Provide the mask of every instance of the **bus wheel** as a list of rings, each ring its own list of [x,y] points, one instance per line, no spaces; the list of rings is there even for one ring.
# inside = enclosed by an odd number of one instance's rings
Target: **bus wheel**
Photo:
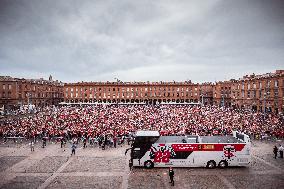
[[[223,160],[219,162],[218,167],[222,168],[226,168],[228,165],[227,161]]]
[[[145,168],[150,169],[154,167],[154,165],[152,161],[149,160],[145,162],[144,165]]]
[[[210,169],[212,169],[216,167],[216,165],[215,161],[212,160],[207,162],[207,166],[206,167]]]

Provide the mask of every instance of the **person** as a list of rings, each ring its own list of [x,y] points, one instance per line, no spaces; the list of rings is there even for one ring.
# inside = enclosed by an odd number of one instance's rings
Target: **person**
[[[130,171],[132,170],[133,166],[133,160],[132,157],[129,161],[129,165]]]
[[[46,145],[46,137],[43,137],[42,142],[42,147],[43,149]]]
[[[61,142],[61,148],[63,148],[64,142],[63,136],[60,140]]]
[[[75,156],[75,152],[76,146],[74,142],[71,147],[72,150],[71,155],[72,157],[73,153]]]
[[[116,144],[117,140],[116,136],[114,136],[113,141],[114,148],[116,148]]]
[[[106,141],[106,137],[104,136],[102,144],[102,150],[105,150]]]
[[[83,148],[84,148],[88,147],[86,146],[87,140],[85,137],[83,140]]]
[[[282,145],[280,145],[278,150],[280,155],[280,158],[284,159],[283,158],[283,151],[284,149]]]
[[[30,145],[31,151],[34,151],[34,142],[32,141],[31,140]]]
[[[273,149],[274,156],[275,160],[277,157],[278,149],[276,145],[275,145]]]
[[[168,183],[171,183],[173,187],[174,185],[174,171],[172,167],[169,168],[169,172],[170,182]]]

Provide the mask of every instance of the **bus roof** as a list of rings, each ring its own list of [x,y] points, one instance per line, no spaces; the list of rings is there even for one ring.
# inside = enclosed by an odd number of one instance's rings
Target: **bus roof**
[[[157,131],[137,131],[136,134],[136,136],[160,136],[159,132]]]

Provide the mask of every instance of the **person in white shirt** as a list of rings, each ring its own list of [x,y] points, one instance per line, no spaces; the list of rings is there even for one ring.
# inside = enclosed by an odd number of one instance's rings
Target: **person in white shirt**
[[[29,143],[31,144],[29,144],[32,152],[33,150],[34,152],[34,142],[33,141]]]

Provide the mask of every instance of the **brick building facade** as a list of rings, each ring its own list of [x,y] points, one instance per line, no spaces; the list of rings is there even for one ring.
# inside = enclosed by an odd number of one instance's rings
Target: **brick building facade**
[[[56,81],[52,81],[52,77],[49,78],[49,80],[39,79],[24,79],[14,78],[7,76],[0,76],[0,107],[4,106],[6,110],[7,109],[11,109],[16,108],[22,105],[32,104],[36,106],[58,105],[59,103],[63,101],[63,83]]]
[[[232,79],[229,81],[222,81],[214,83],[208,83],[196,84],[189,82],[133,82],[92,82],[68,83],[64,85],[64,101],[70,103],[105,102],[119,103],[120,102],[126,103],[131,102],[157,103],[164,102],[200,102],[200,103],[237,108],[249,109],[257,111],[262,111],[278,113],[279,112],[284,112],[283,94],[284,70],[278,70],[274,73],[271,73],[260,75],[245,76],[239,80]]]
[[[213,104],[219,106],[224,106],[228,107],[231,106],[231,86],[232,82],[230,81],[224,81],[222,82],[216,82],[213,88]]]
[[[284,112],[284,99],[283,95],[284,87],[284,70],[277,70],[277,72],[260,75],[255,75],[245,76],[237,80],[233,79],[229,81],[222,81],[214,83],[209,83],[195,84],[190,81],[182,82],[123,82],[119,81],[115,82],[89,82],[67,83],[63,84],[57,81],[39,79],[32,80],[7,77],[0,76],[0,106],[5,105],[6,107],[24,105],[30,103],[37,106],[56,105],[64,100],[67,103],[93,103],[97,102],[128,103],[160,103],[162,102],[167,103],[171,102],[180,103],[186,102],[188,103],[192,102],[196,103],[199,102],[204,104],[247,109],[264,112]]]
[[[101,102],[124,103],[133,102],[141,103],[145,103],[178,102],[200,102],[200,90],[199,85],[189,82],[123,82],[83,82],[81,83],[70,83],[64,85],[64,98],[65,102],[75,103],[84,102]]]
[[[255,111],[268,112],[272,112],[276,113],[280,112],[284,113],[284,98],[283,94],[284,88],[284,70],[278,70],[274,73],[269,73],[261,75],[257,75],[253,74],[249,76],[245,76],[238,80],[232,80],[231,91],[231,100],[233,108],[240,108],[251,109]]]

